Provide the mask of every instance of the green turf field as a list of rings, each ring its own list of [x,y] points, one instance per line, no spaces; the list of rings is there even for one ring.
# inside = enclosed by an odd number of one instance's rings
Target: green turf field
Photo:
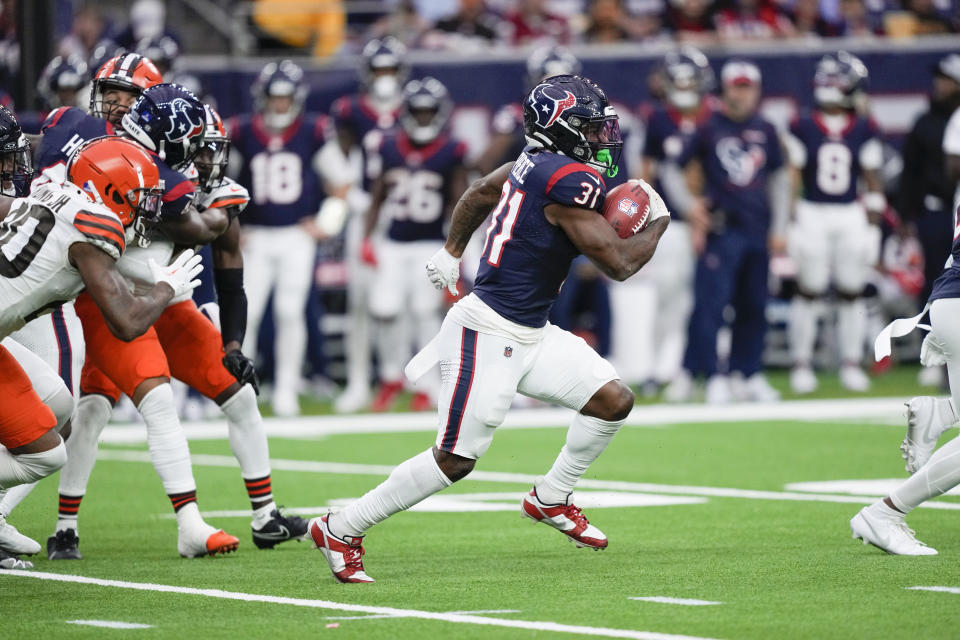
[[[956,638],[960,621],[960,594],[907,589],[916,586],[960,587],[960,510],[920,508],[908,519],[920,539],[941,551],[939,557],[897,558],[851,540],[847,522],[864,503],[834,487],[803,494],[793,483],[904,478],[898,447],[904,431],[891,420],[806,420],[800,409],[793,421],[727,422],[625,427],[583,480],[578,501],[611,541],[603,553],[573,547],[560,533],[519,517],[519,500],[532,477],[547,470],[564,439],[564,424],[501,431],[473,476],[446,491],[425,510],[402,513],[370,531],[365,564],[376,585],[340,585],[334,581],[321,554],[306,543],[287,543],[272,551],[258,551],[250,540],[246,495],[226,440],[191,441],[202,511],[221,513],[207,519],[242,538],[238,554],[190,560],[177,557],[175,520],[142,445],[105,444],[81,511],[80,538],[84,560],[51,562],[37,555],[31,575],[60,574],[117,582],[115,587],[0,574],[0,638],[91,637],[270,638],[287,635],[332,638],[535,638],[594,637],[658,638]],[[320,513],[327,504],[360,495],[384,478],[384,469],[430,446],[433,436],[424,431],[271,440],[275,495],[287,507]],[[56,480],[44,481],[8,520],[43,543],[55,522]],[[67,623],[78,619],[147,624],[149,629],[107,629]],[[630,599],[641,597],[696,599],[720,604],[693,606]],[[956,497],[937,501],[960,509]],[[322,463],[347,463],[335,469]]]

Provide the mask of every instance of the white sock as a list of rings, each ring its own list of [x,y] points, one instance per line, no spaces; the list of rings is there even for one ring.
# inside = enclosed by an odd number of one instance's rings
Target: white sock
[[[38,482],[34,482],[26,484],[22,484],[2,492],[2,497],[0,497],[0,516],[7,517],[32,491],[36,486]]]
[[[262,528],[271,518],[272,512],[277,509],[277,507],[274,501],[270,501],[268,504],[258,508],[253,511],[253,517],[252,524],[253,528],[258,529]]]
[[[137,408],[146,423],[148,445],[153,463],[167,494],[177,494],[196,490],[196,486],[192,473],[189,448],[175,409],[173,393],[169,384],[165,383],[153,389],[145,395]]]
[[[626,420],[611,422],[577,413],[568,431],[566,442],[553,465],[537,488],[537,497],[545,504],[561,504],[572,491],[576,483],[595,459],[601,454]]]
[[[394,469],[386,480],[362,497],[331,516],[328,522],[335,535],[358,537],[363,535],[367,529],[396,513],[407,509],[452,484],[436,463],[432,449],[429,449],[402,463]]]
[[[109,421],[113,407],[107,398],[98,394],[82,396],[77,402],[70,436],[66,443],[68,461],[61,471],[59,481],[59,494],[72,496],[84,496],[96,459],[100,434]]]
[[[263,421],[257,405],[255,392],[248,383],[219,407],[227,418],[231,450],[240,464],[241,474],[244,478],[260,478],[270,475],[269,450]]]
[[[76,535],[79,536],[78,520],[75,518],[60,518],[57,522],[55,532],[64,531],[71,529],[75,531]]]
[[[869,510],[872,511],[873,515],[877,515],[892,520],[903,520],[906,514],[888,506],[882,498],[868,507]]]
[[[859,298],[853,301],[845,300],[841,301],[838,306],[837,327],[841,361],[845,364],[853,364],[859,366],[863,359],[865,342],[867,316],[864,301]]]
[[[190,502],[179,509],[176,513],[179,535],[192,530],[200,530],[209,535],[217,530],[204,521],[201,516],[196,502]]]
[[[379,375],[382,382],[403,381],[403,367],[409,355],[411,341],[406,330],[406,323],[397,317],[386,319],[377,320],[376,335],[377,356],[379,361]]]
[[[940,495],[960,484],[960,438],[954,438],[938,449],[924,466],[904,482],[895,490],[889,496],[894,505],[905,514],[929,499]]]
[[[814,308],[814,302],[808,298],[797,294],[792,300],[789,312],[788,333],[792,361],[797,365],[810,366],[812,359],[816,337],[817,319]]]

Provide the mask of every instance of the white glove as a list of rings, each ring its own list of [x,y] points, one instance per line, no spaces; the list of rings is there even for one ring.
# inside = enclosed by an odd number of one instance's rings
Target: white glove
[[[431,258],[426,264],[427,276],[433,284],[435,288],[439,290],[446,287],[453,296],[457,296],[459,292],[457,288],[457,283],[460,276],[460,265],[461,259],[453,256],[447,252],[445,248],[440,248]]]
[[[926,336],[921,344],[920,361],[923,366],[931,367],[946,364],[947,360],[947,353],[944,343],[936,337],[934,333],[930,332]]]
[[[315,217],[315,222],[317,226],[324,235],[331,237],[338,235],[343,228],[346,221],[349,210],[346,200],[333,196],[328,196],[324,200]]]
[[[174,290],[174,298],[187,294],[195,288],[200,285],[200,280],[194,278],[202,272],[201,256],[196,254],[192,249],[186,249],[168,265],[164,266],[159,264],[151,258],[148,263],[154,283],[164,282]]]
[[[222,183],[209,191],[202,191],[197,200],[198,209],[203,210],[211,208],[224,207],[237,207],[239,212],[242,212],[250,201],[250,196],[247,189],[233,180],[228,178],[224,178]]]
[[[668,210],[662,198],[651,185],[642,179],[636,179],[640,186],[648,195],[650,203],[650,211],[648,223],[653,221],[661,217],[670,215]]]

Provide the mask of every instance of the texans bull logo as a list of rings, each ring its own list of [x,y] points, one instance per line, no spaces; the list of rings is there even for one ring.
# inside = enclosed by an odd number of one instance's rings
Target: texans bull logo
[[[537,117],[537,122],[541,127],[546,128],[553,124],[565,111],[575,106],[577,102],[576,96],[568,91],[545,83],[532,93],[531,98]]]
[[[200,134],[205,128],[204,114],[202,110],[194,113],[190,103],[182,98],[176,98],[169,103],[168,125],[164,133],[165,137],[172,142],[184,140]]]

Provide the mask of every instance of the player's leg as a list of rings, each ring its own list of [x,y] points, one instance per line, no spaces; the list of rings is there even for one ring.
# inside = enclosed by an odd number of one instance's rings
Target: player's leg
[[[277,251],[284,249],[274,229],[263,227],[243,227],[244,290],[247,298],[247,326],[242,351],[256,361],[258,354],[258,337],[260,326],[270,295],[271,290],[277,277],[276,262]]]
[[[695,259],[688,226],[684,222],[673,220],[662,238],[652,261],[660,259],[652,275],[656,286],[657,300],[655,307],[654,332],[655,363],[652,377],[656,383],[664,384],[673,379],[681,367],[687,336],[687,329],[693,305],[693,282]]]
[[[79,396],[79,385],[85,350],[81,323],[75,312],[73,302],[68,302],[56,308],[49,314],[43,315],[33,320],[17,331],[12,333],[10,337],[24,346],[39,357],[57,373],[74,396]]]
[[[403,368],[409,356],[409,323],[402,315],[405,305],[409,304],[408,295],[413,274],[404,271],[404,244],[384,239],[378,247],[378,264],[370,292],[369,304],[371,315],[374,320],[375,346],[378,362],[378,374],[380,385],[371,407],[373,411],[385,411],[391,408],[397,396],[403,389]]]
[[[131,342],[120,341],[109,330],[98,308],[88,296],[82,295],[76,299],[76,310],[83,324],[88,358],[125,394],[129,396],[144,420],[147,430],[147,441],[154,467],[177,515],[178,527],[178,550],[181,555],[191,557],[235,550],[238,542],[236,538],[214,528],[203,521],[198,509],[196,488],[186,437],[177,415],[174,396],[169,382],[170,372],[165,355],[153,328]]]
[[[272,403],[275,415],[290,416],[300,414],[298,395],[307,342],[306,319],[306,305],[310,290],[314,285],[314,270],[316,254],[316,245],[312,238],[297,225],[285,229],[283,235],[283,252],[278,261],[278,270],[273,303],[276,331],[274,350],[275,356],[275,376]]]
[[[346,386],[343,392],[336,400],[334,405],[337,412],[354,412],[368,405],[370,393],[371,359],[371,322],[368,304],[369,299],[370,269],[359,258],[360,245],[362,236],[363,218],[362,210],[351,205],[351,217],[346,230],[345,249],[348,272],[347,293],[347,325],[344,339],[345,343],[347,374]]]
[[[518,393],[574,409],[578,412],[568,430],[566,441],[551,469],[537,481],[522,503],[522,515],[556,528],[568,536],[577,546],[598,549],[607,547],[606,535],[590,523],[571,499],[575,484],[606,447],[624,423],[634,404],[633,392],[620,381],[612,365],[601,357],[580,338],[553,325],[546,325],[543,338],[536,348],[535,353],[517,388]]]
[[[813,355],[816,339],[819,301],[826,292],[829,284],[831,253],[829,249],[831,240],[830,221],[817,206],[801,201],[796,206],[797,222],[790,235],[790,252],[797,267],[797,292],[791,302],[788,326],[788,337],[792,362],[791,387],[795,393],[806,394],[814,391],[818,383],[813,367]]]
[[[411,243],[410,251],[405,258],[405,273],[409,274],[408,284],[410,293],[410,316],[412,333],[417,350],[423,349],[438,333],[441,325],[441,309],[444,294],[436,290],[426,277],[417,277],[418,272],[441,245],[432,241]],[[417,384],[417,388],[411,400],[410,409],[422,411],[429,410],[435,406],[440,384],[439,375],[435,369],[425,375]],[[404,364],[409,360],[410,354],[406,354]]]
[[[917,540],[903,519],[909,512],[927,500],[939,496],[960,484],[960,438],[954,438],[937,450],[919,470],[883,499],[861,510],[851,521],[853,536],[893,554],[912,555],[933,555],[938,552]],[[947,357],[947,368],[954,407],[960,400],[960,328],[955,321],[960,310],[960,298],[936,299],[931,306],[930,315],[934,333],[944,346]]]
[[[306,533],[306,521],[295,516],[281,516],[273,498],[268,444],[263,420],[258,408],[253,388],[249,384],[241,386],[223,364],[222,337],[213,324],[189,300],[168,307],[154,325],[170,366],[172,375],[216,402],[227,418],[229,443],[232,451],[237,459],[253,511],[252,529],[254,542],[260,548],[269,548],[280,542],[301,537]]]
[[[867,223],[866,213],[860,204],[836,209],[837,220],[841,227],[835,243],[836,253],[832,262],[837,266],[834,279],[839,299],[837,317],[837,331],[841,361],[840,382],[847,390],[862,392],[870,387],[869,379],[861,367],[866,343],[866,330],[867,316],[863,293],[870,270],[877,260],[879,252],[879,229]]]
[[[766,306],[768,298],[769,256],[764,240],[751,242],[745,250],[734,296],[735,320],[733,324],[730,364],[731,371],[741,374],[744,381],[743,390],[744,400],[760,402],[775,402],[781,395],[770,386],[763,372],[762,357],[767,326],[766,315]]]
[[[472,470],[475,462],[489,447],[496,427],[502,423],[515,392],[525,359],[532,348],[501,337],[478,333],[446,319],[437,338],[440,359],[441,381],[439,404],[440,427],[435,446],[400,464],[385,481],[340,511],[311,521],[310,532],[316,544],[323,552],[336,578],[342,582],[372,582],[364,572],[361,560],[363,535],[371,527],[396,513],[407,509],[464,477]]]

